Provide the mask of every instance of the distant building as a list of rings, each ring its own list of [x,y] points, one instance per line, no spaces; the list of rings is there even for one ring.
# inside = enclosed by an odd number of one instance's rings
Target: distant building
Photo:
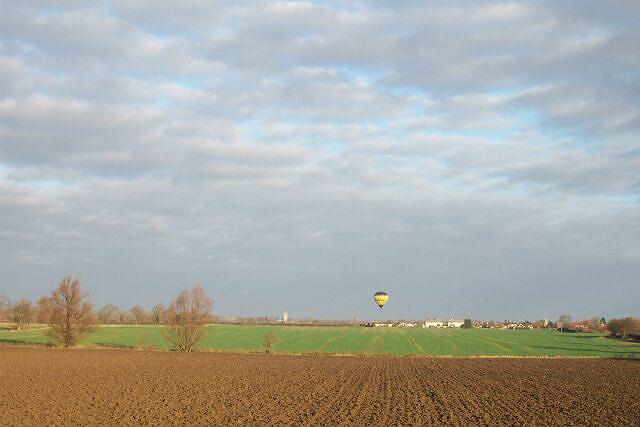
[[[394,326],[393,323],[377,323],[377,322],[373,324],[375,327],[392,327]]]
[[[287,322],[289,318],[288,316],[288,312],[284,310],[282,318],[283,322]]]
[[[464,324],[464,320],[454,319],[450,319],[447,323],[447,327],[452,328],[461,328]]]
[[[534,327],[534,325],[532,324],[518,323],[510,323],[505,326],[509,329],[533,329]]]
[[[394,326],[401,327],[414,327],[416,326],[415,323],[403,321],[404,320],[400,321]]]
[[[435,319],[431,320],[426,320],[423,325],[423,328],[443,328],[444,326],[444,321]]]
[[[544,320],[537,320],[532,323],[532,327],[538,329],[547,328],[549,323],[547,319],[542,319]]]

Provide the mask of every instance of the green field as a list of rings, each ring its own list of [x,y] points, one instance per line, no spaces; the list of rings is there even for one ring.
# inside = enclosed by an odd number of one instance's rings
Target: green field
[[[640,357],[640,344],[609,339],[601,335],[583,333],[569,334],[548,330],[450,329],[422,329],[343,327],[250,326],[222,325],[209,325],[207,329],[207,336],[201,346],[204,350],[248,352],[261,351],[262,337],[273,329],[279,339],[273,350],[278,353],[388,354],[397,355],[469,356],[570,356],[593,357]],[[162,327],[146,326],[101,326],[98,330],[85,336],[80,342],[81,346],[132,348],[154,347],[160,349],[169,348],[162,338]],[[25,331],[0,330],[0,343],[11,344],[45,344],[48,340],[42,328]]]

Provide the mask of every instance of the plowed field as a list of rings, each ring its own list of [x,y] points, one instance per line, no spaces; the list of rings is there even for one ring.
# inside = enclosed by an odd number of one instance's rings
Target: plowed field
[[[366,425],[444,424],[451,425],[638,425],[640,421],[640,362],[620,360],[568,359],[441,359],[419,358],[241,355],[202,353],[186,354],[119,350],[68,350],[0,347],[0,425],[105,424],[291,424],[323,425],[343,423]]]

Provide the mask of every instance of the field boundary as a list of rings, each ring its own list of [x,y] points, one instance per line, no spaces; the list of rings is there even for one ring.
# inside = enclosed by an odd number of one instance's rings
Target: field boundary
[[[640,353],[636,356],[617,356],[609,357],[574,355],[459,355],[438,355],[420,354],[398,355],[391,354],[357,353],[315,352],[276,352],[266,353],[260,350],[251,351],[208,349],[202,349],[191,352],[200,354],[259,355],[267,357],[299,356],[319,357],[317,356],[360,358],[435,359],[559,359],[612,360],[619,360],[640,361]],[[125,351],[181,354],[180,352],[169,349],[146,347],[133,347],[113,345],[86,345],[70,347],[57,346],[50,343],[18,342],[11,342],[0,340],[0,348],[33,348],[58,351],[62,350],[77,351],[87,350],[96,351]]]

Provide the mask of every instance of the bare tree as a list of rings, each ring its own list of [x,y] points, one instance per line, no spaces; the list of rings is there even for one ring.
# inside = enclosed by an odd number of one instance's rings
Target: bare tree
[[[67,347],[75,345],[81,335],[94,329],[95,327],[95,319],[92,309],[92,304],[86,300],[87,293],[82,292],[80,288],[79,279],[69,276],[64,278],[58,287],[52,291],[51,302],[52,302],[51,327],[48,334],[57,342]]]
[[[157,304],[152,308],[151,313],[152,320],[155,326],[161,323],[162,317],[165,310],[163,304]]]
[[[100,322],[104,324],[116,324],[121,323],[121,316],[119,307],[115,305],[111,304],[107,304],[100,309],[97,314],[97,317]]]
[[[560,332],[563,332],[563,329],[566,328],[571,325],[571,316],[566,314],[564,314],[559,317],[558,325],[560,326]]]
[[[15,325],[18,330],[22,330],[24,328],[28,328],[32,320],[33,313],[33,309],[32,304],[29,300],[23,299],[16,303],[13,309],[13,317]]]
[[[147,316],[147,314],[143,307],[136,305],[130,309],[130,312],[134,319],[136,324],[144,324],[146,320]]]
[[[4,295],[0,295],[0,322],[3,321],[10,321],[11,314],[13,309],[13,307],[12,303],[10,299]]]
[[[630,335],[634,335],[640,332],[640,320],[632,317],[626,317],[621,320],[621,325],[620,332],[623,338],[625,338]]]
[[[588,322],[590,330],[598,330],[601,324],[601,318],[597,317],[591,317]]]
[[[278,337],[276,331],[272,329],[271,331],[267,333],[263,336],[262,344],[263,350],[264,348],[265,353],[271,353],[273,347],[278,341]]]
[[[136,321],[135,317],[132,313],[131,311],[124,309],[119,312],[120,323],[125,324],[134,324]]]
[[[622,327],[622,320],[620,319],[610,319],[607,324],[607,328],[612,336],[616,337],[617,336],[621,333]]]
[[[192,289],[182,291],[175,300],[171,303],[166,312],[167,328],[166,327],[165,337],[172,345],[175,350],[186,352],[191,352],[198,343],[204,338],[205,334],[204,325],[209,321],[213,304],[212,300],[207,297],[202,287],[198,285]]]
[[[52,306],[51,297],[43,296],[38,299],[37,304],[36,315],[36,319],[38,323],[49,323],[51,316],[52,310]]]
[[[610,319],[607,324],[607,328],[612,336],[626,338],[631,335],[635,335],[640,334],[640,320],[632,317],[627,317],[620,319]]]

